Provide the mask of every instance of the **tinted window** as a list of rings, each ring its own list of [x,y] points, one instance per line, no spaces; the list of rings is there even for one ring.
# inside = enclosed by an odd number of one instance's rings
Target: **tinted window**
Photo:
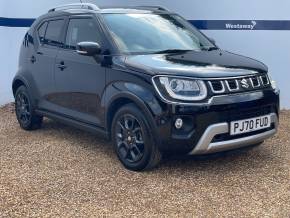
[[[54,45],[52,46],[57,46],[61,44],[61,38],[60,38],[64,22],[64,20],[55,20],[53,21],[49,21],[46,32],[45,37],[45,44]]]
[[[176,15],[166,14],[153,14],[145,13],[143,14],[104,14],[104,19],[109,29],[111,34],[119,48],[122,52],[127,53],[141,52],[148,53],[160,52],[168,49],[191,50],[206,50],[214,46],[211,42],[189,23],[182,18]]]
[[[87,41],[100,43],[100,41],[101,37],[96,24],[93,19],[72,19],[70,20],[67,32],[66,40],[65,45],[66,48],[74,49],[75,51],[77,43]]]
[[[41,43],[44,42],[44,38],[47,26],[47,22],[44,22],[38,29],[38,34],[39,40]]]

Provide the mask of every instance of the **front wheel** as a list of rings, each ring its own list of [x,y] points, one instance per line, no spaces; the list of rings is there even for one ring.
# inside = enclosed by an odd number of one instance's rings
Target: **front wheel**
[[[114,147],[119,159],[126,168],[130,170],[139,171],[156,167],[161,160],[161,154],[154,142],[153,136],[149,129],[148,121],[141,111],[133,104],[128,104],[121,108],[116,114],[113,120],[112,127],[112,136]]]

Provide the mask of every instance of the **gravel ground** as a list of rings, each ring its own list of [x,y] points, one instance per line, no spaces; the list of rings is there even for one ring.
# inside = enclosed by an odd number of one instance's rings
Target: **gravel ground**
[[[92,135],[50,120],[45,120],[42,130],[27,132],[20,129],[16,121],[15,116],[11,107],[7,106],[0,110],[0,217],[94,217],[98,215],[108,215],[112,216],[127,215],[152,216],[151,215],[201,217],[290,217],[290,211],[290,151],[290,111],[282,111],[279,134],[269,140],[262,146],[250,150],[246,150],[207,157],[173,157],[165,159],[160,167],[152,171],[143,173],[136,173],[125,170],[117,159],[109,143]]]

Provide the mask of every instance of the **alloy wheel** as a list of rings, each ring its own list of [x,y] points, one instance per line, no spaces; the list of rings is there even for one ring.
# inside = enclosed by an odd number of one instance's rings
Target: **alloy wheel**
[[[116,131],[116,136],[115,134],[117,145],[117,151],[121,157],[123,159],[131,163],[135,163],[141,160],[144,155],[145,148],[142,129],[138,121],[133,115],[129,114],[125,114],[120,117],[119,118],[117,122]]]
[[[16,100],[16,110],[17,116],[20,122],[25,125],[25,124],[29,123],[31,118],[31,114],[29,102],[28,97],[23,93],[21,92],[17,95]]]

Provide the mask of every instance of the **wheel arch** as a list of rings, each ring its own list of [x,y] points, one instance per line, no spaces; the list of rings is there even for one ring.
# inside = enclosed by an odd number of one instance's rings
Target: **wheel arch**
[[[27,83],[24,78],[17,76],[19,77],[15,77],[12,83],[12,90],[14,97],[16,93],[16,92],[19,87],[23,85],[24,86],[27,88],[29,87]]]
[[[109,137],[111,134],[111,129],[113,120],[116,113],[120,108],[128,104],[134,104],[139,109],[146,114],[147,118],[148,116],[151,122],[149,123],[152,123],[154,119],[153,118],[152,114],[146,105],[141,99],[134,95],[130,93],[120,93],[112,99],[108,107],[108,109],[106,115],[106,123],[107,129],[109,133]]]
[[[148,89],[140,85],[135,84],[131,83],[122,84],[118,83],[120,84],[115,84],[108,87],[107,93],[111,93],[105,97],[108,99],[106,106],[107,109],[105,119],[106,127],[110,137],[111,133],[112,122],[114,117],[119,108],[125,105],[130,103],[134,104],[144,113],[147,118],[149,122],[150,128],[156,129],[156,124],[155,120],[156,116],[162,114],[162,110],[158,100],[157,100],[152,92]],[[118,87],[118,89],[115,88]]]

